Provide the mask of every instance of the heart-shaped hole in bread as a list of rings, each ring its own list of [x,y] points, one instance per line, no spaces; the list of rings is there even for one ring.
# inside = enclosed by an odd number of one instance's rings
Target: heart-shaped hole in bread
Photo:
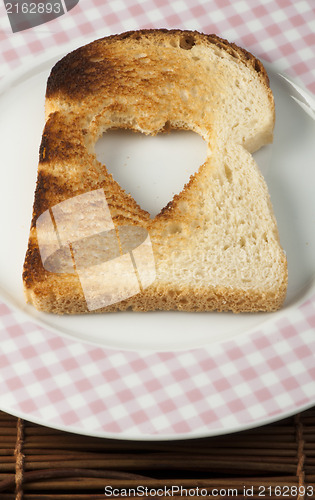
[[[195,132],[173,130],[172,132],[149,136],[141,133],[123,130],[109,130],[96,142],[95,151],[98,161],[105,165],[107,169],[122,188],[134,198],[143,209],[150,213],[151,217],[155,217],[172,199],[174,195],[180,193],[184,186],[206,160],[207,148],[206,142]]]

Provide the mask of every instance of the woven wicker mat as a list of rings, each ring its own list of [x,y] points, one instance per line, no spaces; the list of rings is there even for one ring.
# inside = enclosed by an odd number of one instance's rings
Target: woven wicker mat
[[[140,498],[193,497],[209,498],[266,499],[293,498],[301,500],[315,498],[315,408],[267,426],[240,433],[218,437],[193,440],[165,442],[138,442],[91,438],[58,431],[33,424],[0,412],[0,500],[92,500],[108,498],[123,498],[135,496]]]

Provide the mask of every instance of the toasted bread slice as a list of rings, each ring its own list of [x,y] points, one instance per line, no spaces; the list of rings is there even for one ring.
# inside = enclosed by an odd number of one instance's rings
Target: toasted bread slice
[[[70,53],[56,64],[49,76],[46,95],[46,123],[42,139],[32,222],[23,276],[26,299],[39,310],[61,314],[113,311],[131,308],[136,311],[161,310],[206,311],[274,311],[283,304],[287,286],[287,261],[279,242],[278,231],[266,184],[250,153],[272,141],[274,124],[274,102],[267,74],[261,62],[248,52],[215,36],[180,30],[143,30],[103,38]],[[153,219],[119,185],[104,166],[97,161],[94,150],[95,143],[102,134],[111,128],[124,128],[152,135],[171,129],[191,130],[201,135],[208,145],[207,159],[178,195]]]

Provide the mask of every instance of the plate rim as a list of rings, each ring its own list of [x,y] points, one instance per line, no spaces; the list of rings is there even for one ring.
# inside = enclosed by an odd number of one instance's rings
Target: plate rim
[[[259,422],[244,423],[243,425],[233,428],[232,426],[227,433],[225,429],[215,431],[210,434],[203,432],[192,434],[183,433],[173,434],[140,434],[135,437],[129,435],[112,433],[107,433],[101,434],[97,432],[94,433],[86,431],[82,432],[82,430],[75,427],[70,427],[59,425],[47,425],[40,420],[33,417],[29,418],[27,415],[20,412],[16,413],[13,411],[0,408],[0,410],[16,418],[20,418],[37,425],[81,436],[103,439],[107,439],[121,441],[130,441],[134,442],[139,441],[156,442],[161,441],[168,442],[186,440],[190,440],[188,441],[224,436],[241,432],[245,432],[254,429],[272,424],[308,410],[314,407],[314,401],[301,406],[297,409],[292,409],[278,415],[272,416]]]

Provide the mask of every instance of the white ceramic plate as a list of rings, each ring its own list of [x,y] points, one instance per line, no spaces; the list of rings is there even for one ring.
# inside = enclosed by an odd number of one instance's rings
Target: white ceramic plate
[[[177,349],[200,346],[218,340],[224,340],[250,330],[275,315],[265,314],[235,316],[231,314],[198,314],[198,331],[194,327],[196,317],[193,313],[161,312],[144,314],[131,312],[106,316],[107,327],[104,332],[104,317],[97,315],[82,317],[61,317],[39,313],[32,307],[26,307],[21,286],[21,270],[27,243],[32,210],[33,196],[37,175],[38,151],[44,122],[43,111],[47,77],[57,57],[37,66],[3,95],[0,104],[1,119],[0,130],[2,168],[0,174],[1,192],[0,209],[3,216],[0,255],[1,274],[0,285],[18,308],[26,311],[33,318],[63,334],[104,346],[137,349],[149,348],[158,349]],[[290,278],[285,309],[294,306],[301,298],[315,271],[313,254],[315,234],[312,216],[314,212],[312,178],[314,171],[312,167],[315,150],[313,121],[291,99],[286,82],[271,71],[272,82],[277,108],[277,122],[274,144],[259,151],[255,156],[268,184],[279,228],[282,245],[287,252]],[[203,162],[206,154],[205,143],[197,134],[184,132],[150,138],[133,134],[112,132],[106,135],[97,145],[97,156],[111,166],[111,171],[123,186],[136,197],[144,208],[155,214],[182,188],[184,184]],[[133,324],[138,325],[131,339],[127,329]]]
[[[189,352],[213,352],[228,345],[240,345],[260,332],[263,337],[268,335],[279,321],[287,321],[292,327],[300,314],[299,306],[314,294],[315,205],[314,200],[315,171],[314,167],[315,147],[315,124],[310,107],[312,97],[277,73],[273,66],[267,65],[276,104],[276,125],[274,143],[254,155],[267,182],[279,227],[281,242],[288,256],[289,282],[287,299],[281,311],[270,314],[254,314],[155,312],[145,314],[129,312],[116,314],[62,317],[40,313],[24,302],[21,279],[22,267],[27,244],[37,170],[38,152],[44,121],[43,110],[46,81],[51,67],[63,54],[59,53],[9,78],[0,86],[0,138],[1,150],[0,187],[0,204],[2,229],[0,251],[0,288],[4,303],[8,306],[14,317],[13,323],[22,324],[29,321],[52,338],[62,338],[66,346],[75,345],[86,351],[95,348],[105,353],[123,352],[127,356],[145,357],[164,352],[176,357]],[[107,160],[114,175],[151,214],[157,213],[176,192],[180,191],[184,183],[203,161],[205,149],[202,139],[192,133],[183,132],[161,137],[151,138],[119,133],[110,135],[98,143],[96,151],[100,159]],[[225,432],[232,429],[220,419],[218,430],[201,431],[199,427],[183,435],[215,434],[222,425]],[[269,419],[253,412],[253,421],[247,420],[232,425],[233,429]],[[134,172],[121,178],[120,164],[127,165],[127,172]],[[77,427],[70,425],[70,430],[86,433],[85,425]],[[124,437],[134,437],[133,432],[126,427],[122,432]],[[94,431],[94,435],[108,435],[112,432],[106,430]],[[296,400],[293,407],[281,411],[279,415],[296,410]],[[136,437],[151,436],[150,432],[135,433]],[[37,416],[28,411],[26,418],[38,420]],[[155,178],[142,174],[150,170],[156,173]],[[172,433],[164,431],[159,437],[172,437]],[[185,410],[177,406],[186,419]],[[50,425],[63,426],[55,421]],[[6,410],[16,413],[13,407]],[[311,404],[305,400],[303,404]]]

